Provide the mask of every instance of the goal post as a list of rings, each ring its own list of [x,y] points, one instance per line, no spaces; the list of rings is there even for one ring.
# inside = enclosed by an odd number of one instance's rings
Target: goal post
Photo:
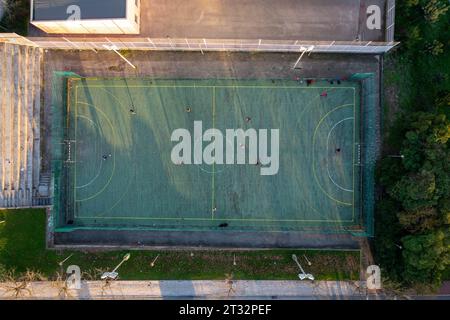
[[[70,78],[82,78],[73,72],[54,72],[52,79],[52,96],[51,100],[52,112],[52,126],[51,130],[52,152],[52,164],[54,193],[54,203],[53,226],[56,228],[67,224],[68,221],[73,221],[74,209],[74,179],[73,175],[75,146],[76,142],[73,128],[70,116],[71,111],[70,98],[69,94],[70,88]]]

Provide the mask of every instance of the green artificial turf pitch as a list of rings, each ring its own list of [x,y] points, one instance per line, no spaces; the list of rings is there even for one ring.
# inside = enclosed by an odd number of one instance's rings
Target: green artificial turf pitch
[[[332,85],[327,82],[316,82],[309,86],[300,81],[276,80],[172,80],[71,78],[68,83],[67,125],[71,136],[71,154],[70,174],[74,205],[73,227],[105,227],[170,229],[177,230],[205,230],[223,228],[238,230],[268,230],[275,231],[313,229],[319,230],[350,229],[360,224],[360,178],[358,162],[359,124],[359,85],[355,82],[346,81]],[[202,121],[203,131],[212,128],[220,129],[225,135],[226,129],[279,129],[279,169],[276,175],[261,175],[261,166],[253,164],[196,164],[172,163],[171,158],[172,149],[177,143],[170,140],[174,129],[185,128],[193,134],[194,121]],[[320,96],[325,90],[327,97]]]

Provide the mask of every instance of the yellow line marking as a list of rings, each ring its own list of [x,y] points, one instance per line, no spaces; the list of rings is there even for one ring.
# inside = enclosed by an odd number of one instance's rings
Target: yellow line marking
[[[187,218],[183,217],[177,218],[165,217],[159,218],[161,217],[95,217],[87,216],[85,217],[79,217],[82,219],[108,219],[139,220],[178,220],[209,221],[213,220],[209,218]],[[226,218],[223,220],[230,221],[250,221],[273,222],[320,222],[333,223],[340,222],[338,223],[345,222],[353,222],[353,220],[313,220],[291,219],[283,219],[285,220],[279,219],[250,219]]]
[[[67,95],[66,99],[67,107],[66,113],[67,111],[66,128],[69,128],[70,120],[70,97],[71,87],[71,83],[70,79],[68,79],[67,84]]]
[[[75,218],[77,213],[76,210],[76,200],[77,195],[76,191],[77,179],[77,153],[78,145],[76,141],[77,139],[77,122],[78,110],[77,106],[78,100],[78,88],[79,87],[75,86],[75,104],[74,108],[75,114],[74,118],[75,136],[74,161],[74,201],[73,203],[74,207],[73,212],[74,210],[74,216]]]
[[[106,87],[117,88],[127,87],[144,88],[152,88],[150,87],[162,88],[213,88],[214,94],[214,113],[215,111],[215,88],[246,88],[269,89],[351,89],[355,90],[355,87],[322,87],[284,86],[237,86],[233,85],[225,86],[209,86],[193,85],[189,86],[177,85],[165,85],[139,86],[121,85],[117,86],[93,85],[88,85],[84,86],[80,85],[79,87],[85,87],[89,88],[94,87],[108,88]],[[346,222],[352,222],[355,220],[314,220],[292,219],[242,219],[228,218],[225,220],[234,221],[255,221],[278,222],[324,222],[328,223],[339,222],[337,223]],[[164,218],[151,217],[147,218],[143,217],[79,217],[82,219],[104,219],[145,220],[145,219],[152,220],[194,220],[211,221],[211,218],[207,219],[201,218],[178,218],[162,217]],[[111,123],[108,117],[102,111],[98,109],[107,119],[111,127]],[[107,92],[120,102],[118,98],[108,91]],[[93,197],[97,197],[103,190],[102,190]],[[84,201],[93,198],[91,197],[80,201]],[[113,177],[111,176],[108,185]],[[99,81],[104,81],[104,79],[99,79]],[[97,109],[94,105],[89,105],[91,106]],[[213,117],[213,124],[215,120],[215,117]],[[88,105],[90,104],[84,103],[82,103]],[[338,202],[338,200],[332,199]]]
[[[212,206],[211,210],[212,214],[212,220],[214,220],[215,216],[215,206],[216,208],[215,201],[215,159],[213,163],[212,174]],[[213,87],[212,90],[212,113],[213,127],[215,130],[215,113],[216,105],[215,107],[216,94],[215,87]],[[215,138],[214,140],[214,151],[215,149]],[[216,153],[215,156],[213,157],[216,157]]]
[[[354,102],[353,107],[354,124],[353,143],[353,154],[352,161],[353,187],[354,192],[353,193],[353,199],[352,218],[354,221],[355,217],[355,192],[356,194],[355,185],[355,146],[356,138],[355,140],[356,130],[356,92],[354,88],[353,91]]]
[[[150,86],[136,85],[137,86],[129,85],[80,85],[79,87],[95,88],[99,87],[100,88],[156,88],[245,88],[268,89],[312,89],[310,90],[317,89],[354,89],[354,87],[314,87],[292,86],[250,86],[228,85],[148,85]]]

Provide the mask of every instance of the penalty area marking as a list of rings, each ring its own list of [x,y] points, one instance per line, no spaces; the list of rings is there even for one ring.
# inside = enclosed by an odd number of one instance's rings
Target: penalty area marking
[[[329,142],[330,136],[335,127],[341,123],[348,120],[354,120],[354,117],[349,117],[344,119],[343,119],[334,124],[334,125],[330,130],[327,137],[327,156],[329,153]],[[327,171],[327,173],[329,178],[332,182],[333,184],[339,188],[344,191],[350,192],[354,192],[353,191],[352,189],[347,189],[341,186],[337,183],[335,181],[332,177],[330,173],[329,166],[329,162],[328,160],[326,165]]]
[[[97,171],[97,174],[87,183],[83,185],[79,186],[74,186],[78,189],[80,189],[88,186],[94,182],[99,176],[103,165],[103,161],[100,162],[100,167]],[[77,118],[82,118],[88,120],[93,126],[97,132],[97,136],[99,131],[97,125],[94,121],[87,117],[82,115],[77,115]],[[96,139],[95,148],[96,152],[98,149],[98,139]]]
[[[100,191],[91,196],[86,198],[80,199],[75,198],[76,203],[77,202],[82,202],[90,200],[99,196],[108,186],[112,180],[113,177],[115,173],[115,165],[116,167],[115,160],[115,148],[113,145],[113,152],[112,150],[113,160],[113,169],[108,180]],[[111,129],[112,134],[114,134],[114,128],[109,118],[102,110],[91,104],[86,103],[84,102],[80,102],[76,101],[76,105],[81,104],[91,107],[98,111],[98,112],[104,116]],[[77,167],[75,164],[75,168]],[[75,174],[76,176],[76,172],[75,170]]]
[[[322,123],[329,115],[337,110],[342,108],[351,106],[351,107],[355,108],[355,104],[344,104],[339,106],[338,106],[327,113],[320,119],[314,131],[313,137],[312,150],[313,159],[312,164],[313,175],[317,185],[318,185],[320,189],[327,197],[336,202],[342,205],[351,206],[354,204],[346,202],[337,199],[335,198],[326,191],[319,182],[315,168],[316,163],[315,158],[315,153],[314,153],[316,137],[317,132]]]

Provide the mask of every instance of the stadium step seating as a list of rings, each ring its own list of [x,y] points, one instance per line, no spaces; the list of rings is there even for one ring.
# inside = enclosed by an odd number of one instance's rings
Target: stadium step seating
[[[38,192],[40,197],[46,197],[50,196],[51,175],[50,173],[41,173],[39,181]]]
[[[33,203],[33,197],[39,196],[38,194],[40,163],[40,93],[41,53],[40,49],[32,46],[0,42],[0,181],[0,208],[8,208],[31,207]]]

